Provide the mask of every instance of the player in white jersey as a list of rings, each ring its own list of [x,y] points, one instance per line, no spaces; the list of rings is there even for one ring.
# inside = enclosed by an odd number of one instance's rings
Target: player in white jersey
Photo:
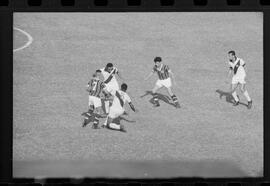
[[[246,79],[245,62],[240,58],[236,57],[235,51],[230,51],[228,52],[229,60],[229,70],[228,77],[231,77],[232,74],[231,91],[232,95],[234,99],[235,100],[234,105],[235,106],[239,105],[239,100],[238,96],[236,92],[236,89],[240,83],[240,89],[243,94],[246,98],[248,102],[248,108],[249,110],[252,106],[252,101],[250,97],[246,88],[246,84],[245,77]]]
[[[104,124],[104,127],[108,127],[107,128],[121,131],[126,132],[123,125],[119,124],[113,123],[113,120],[124,114],[125,110],[124,107],[125,103],[128,103],[131,109],[135,112],[137,112],[137,111],[132,103],[130,98],[128,94],[126,92],[127,88],[127,84],[123,83],[121,86],[121,90],[108,90],[111,92],[109,92],[113,97],[112,105],[110,107],[109,113],[106,120]]]
[[[123,80],[123,79],[118,70],[116,67],[114,67],[112,63],[108,63],[105,68],[100,69],[101,72],[104,78],[104,82],[108,91],[112,91],[119,90],[119,85],[115,76],[116,75],[118,75],[119,78]],[[109,111],[109,102],[107,101],[105,101],[105,108],[107,114]]]

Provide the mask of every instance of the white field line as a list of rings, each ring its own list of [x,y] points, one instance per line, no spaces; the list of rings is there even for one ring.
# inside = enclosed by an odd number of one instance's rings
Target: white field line
[[[25,35],[26,35],[28,39],[27,43],[20,47],[16,49],[13,49],[13,52],[15,52],[23,49],[28,47],[33,41],[33,40],[32,36],[23,30],[15,27],[12,29],[19,31]]]

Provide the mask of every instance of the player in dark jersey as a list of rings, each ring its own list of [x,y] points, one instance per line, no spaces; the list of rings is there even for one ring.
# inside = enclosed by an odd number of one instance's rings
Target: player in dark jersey
[[[154,73],[157,73],[158,77],[158,79],[155,86],[152,91],[152,92],[154,99],[154,106],[158,107],[159,106],[160,106],[157,93],[156,93],[158,89],[162,88],[163,86],[166,87],[168,92],[172,99],[174,103],[176,108],[180,108],[180,103],[179,105],[178,99],[174,93],[173,93],[171,88],[172,84],[171,77],[174,81],[175,82],[173,73],[172,72],[168,66],[162,63],[162,58],[160,57],[155,57],[154,60],[155,64],[152,71],[145,79],[146,80],[150,78]]]
[[[93,77],[88,83],[87,90],[89,93],[89,108],[88,112],[82,114],[85,118],[84,117],[83,127],[84,127],[88,124],[92,117],[94,117],[93,128],[98,128],[99,120],[97,119],[101,116],[102,106],[101,99],[100,97],[102,93],[105,86],[104,82],[100,79],[101,73],[100,69],[99,71],[98,69],[93,76]]]

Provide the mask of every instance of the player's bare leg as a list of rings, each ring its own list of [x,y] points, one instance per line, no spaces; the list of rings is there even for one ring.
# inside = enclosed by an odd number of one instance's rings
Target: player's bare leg
[[[107,127],[107,123],[108,123],[109,116],[107,116],[103,125],[102,126],[103,128]]]
[[[109,113],[109,109],[110,103],[108,100],[105,100],[104,105],[105,103],[105,111],[107,115]]]
[[[236,87],[237,89],[238,84],[232,84],[231,89],[232,95],[235,101],[233,105],[235,106],[239,105],[239,100],[238,96],[236,92]]]
[[[110,106],[112,105],[112,101],[113,101],[111,96],[110,95],[106,95],[105,98],[104,104],[105,108],[105,111],[107,115],[109,114]]]
[[[177,108],[180,108],[180,105],[177,97],[172,91],[171,87],[167,87],[168,94],[170,95],[174,103]]]
[[[247,90],[246,89],[245,84],[241,84],[240,89],[243,94],[246,98],[248,102],[248,107],[247,105],[248,109],[251,109],[252,105],[252,101],[249,95]]]
[[[152,92],[154,100],[154,105],[155,107],[159,107],[160,106],[158,96],[156,92],[158,91],[158,89],[162,88],[156,85],[155,86],[152,90]]]

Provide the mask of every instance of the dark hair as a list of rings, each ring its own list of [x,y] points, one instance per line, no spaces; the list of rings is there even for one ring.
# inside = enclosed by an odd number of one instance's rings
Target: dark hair
[[[101,70],[97,69],[99,70],[96,70],[96,73],[101,73]]]
[[[121,86],[121,90],[126,91],[128,87],[127,84],[123,83]]]
[[[109,67],[113,67],[113,64],[111,63],[107,63],[106,67],[109,68]]]
[[[236,55],[235,51],[232,50],[227,53],[230,54],[231,54],[235,56]]]
[[[161,62],[162,60],[162,58],[160,57],[155,57],[154,60],[154,62]]]

